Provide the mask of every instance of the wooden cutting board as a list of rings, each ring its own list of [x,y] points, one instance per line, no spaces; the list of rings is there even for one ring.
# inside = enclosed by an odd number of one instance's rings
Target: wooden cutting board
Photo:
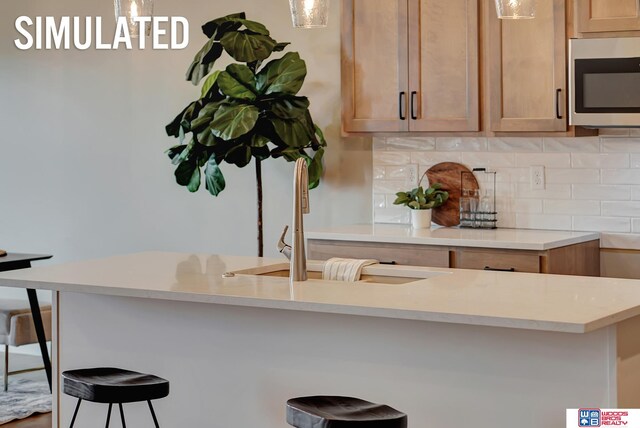
[[[462,179],[464,171],[464,189],[478,190],[479,186],[475,177],[467,167],[461,164],[452,162],[445,162],[435,165],[428,169],[426,174],[430,185],[440,182],[443,186],[443,190],[449,191],[449,198],[445,204],[432,210],[432,221],[439,225],[449,227],[459,225],[460,221],[460,213],[459,213]]]

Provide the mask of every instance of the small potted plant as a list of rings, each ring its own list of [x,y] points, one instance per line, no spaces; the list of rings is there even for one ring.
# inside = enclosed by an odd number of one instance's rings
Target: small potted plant
[[[407,192],[400,192],[396,193],[397,197],[393,205],[405,205],[411,209],[411,221],[412,227],[418,229],[431,227],[431,209],[441,206],[449,199],[449,192],[442,190],[442,184],[436,182],[425,190],[419,183],[419,186]]]

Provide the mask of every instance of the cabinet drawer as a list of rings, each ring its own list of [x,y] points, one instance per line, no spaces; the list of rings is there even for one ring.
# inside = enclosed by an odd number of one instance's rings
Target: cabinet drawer
[[[512,270],[516,272],[540,273],[540,256],[536,253],[513,251],[475,250],[457,249],[455,259],[455,268],[482,270],[486,268],[492,270]]]
[[[383,263],[394,263],[400,265],[438,267],[449,268],[449,250],[445,247],[432,247],[420,245],[412,245],[343,241],[315,240],[308,240],[308,258],[312,260],[326,260],[333,257],[364,259],[375,259]]]

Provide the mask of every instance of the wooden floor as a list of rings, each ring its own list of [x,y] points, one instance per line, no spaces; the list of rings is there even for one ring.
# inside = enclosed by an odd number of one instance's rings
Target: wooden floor
[[[18,421],[16,421],[3,425],[2,424],[2,428],[51,428],[52,424],[51,413],[43,415],[33,416],[29,418]]]

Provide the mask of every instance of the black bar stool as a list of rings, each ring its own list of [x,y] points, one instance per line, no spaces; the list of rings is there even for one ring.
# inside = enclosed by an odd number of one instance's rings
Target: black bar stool
[[[336,396],[311,396],[291,399],[287,401],[287,423],[297,428],[407,428],[407,415],[388,406],[373,403],[356,398]]]
[[[93,402],[109,404],[106,423],[106,427],[108,428],[113,404],[118,404],[123,428],[126,428],[122,403],[127,403],[147,401],[156,428],[159,426],[151,401],[169,396],[169,382],[156,376],[115,368],[92,368],[67,371],[62,373],[64,393],[78,399],[71,423],[70,428],[74,425],[82,400]]]

